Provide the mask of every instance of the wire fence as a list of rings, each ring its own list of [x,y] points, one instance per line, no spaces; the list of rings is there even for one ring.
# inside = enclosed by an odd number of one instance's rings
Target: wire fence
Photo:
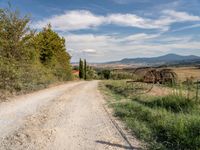
[[[186,86],[187,92],[187,97],[188,99],[192,99],[196,101],[196,102],[200,102],[200,90],[199,92],[200,88],[200,82],[198,79],[196,82],[192,83],[192,84],[188,82]]]

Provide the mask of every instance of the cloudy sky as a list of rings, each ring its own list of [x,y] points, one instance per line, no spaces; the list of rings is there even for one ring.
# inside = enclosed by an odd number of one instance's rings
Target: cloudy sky
[[[68,51],[72,56],[72,62],[76,61],[80,58],[87,58],[88,61],[93,62],[101,62],[114,60],[118,60],[124,58],[147,57],[163,55],[169,53],[173,53],[185,55],[200,55],[200,0],[10,0],[13,6],[21,11],[21,14],[31,14],[32,21],[31,26],[39,31],[47,24],[51,23],[54,30],[56,30],[62,36],[66,38],[66,46]],[[7,7],[7,0],[0,0],[0,7]]]

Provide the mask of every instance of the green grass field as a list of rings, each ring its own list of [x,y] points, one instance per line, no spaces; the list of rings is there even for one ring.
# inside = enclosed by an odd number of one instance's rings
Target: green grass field
[[[141,95],[131,94],[129,90],[126,89],[125,81],[105,81],[100,84],[100,88],[104,93],[108,101],[109,106],[114,109],[114,115],[119,118],[125,123],[127,127],[131,129],[134,135],[135,135],[141,140],[147,143],[147,149],[159,149],[166,150],[164,149],[175,150],[200,150],[200,105],[197,101],[189,100],[181,94],[175,94],[164,96],[149,96],[146,94]]]

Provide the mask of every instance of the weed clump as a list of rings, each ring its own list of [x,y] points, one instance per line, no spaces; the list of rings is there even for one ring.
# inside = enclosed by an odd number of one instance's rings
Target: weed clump
[[[169,111],[171,111],[175,113],[182,112],[188,112],[195,107],[196,103],[195,101],[187,99],[187,98],[183,96],[173,95],[167,95],[169,96],[161,97],[154,98],[154,100],[150,101],[139,101],[138,99],[138,102],[144,104],[144,105],[152,108],[156,108],[157,107],[167,109]]]

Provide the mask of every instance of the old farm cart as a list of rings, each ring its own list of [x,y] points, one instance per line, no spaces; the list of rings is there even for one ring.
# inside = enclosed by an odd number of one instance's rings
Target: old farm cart
[[[126,82],[127,88],[127,90],[131,90],[133,94],[144,94],[150,92],[155,84],[169,84],[173,85],[176,84],[177,80],[177,74],[170,69],[158,69],[146,67],[142,68],[136,68],[134,72],[133,73],[133,78],[136,76],[138,76],[138,78],[134,80]]]

